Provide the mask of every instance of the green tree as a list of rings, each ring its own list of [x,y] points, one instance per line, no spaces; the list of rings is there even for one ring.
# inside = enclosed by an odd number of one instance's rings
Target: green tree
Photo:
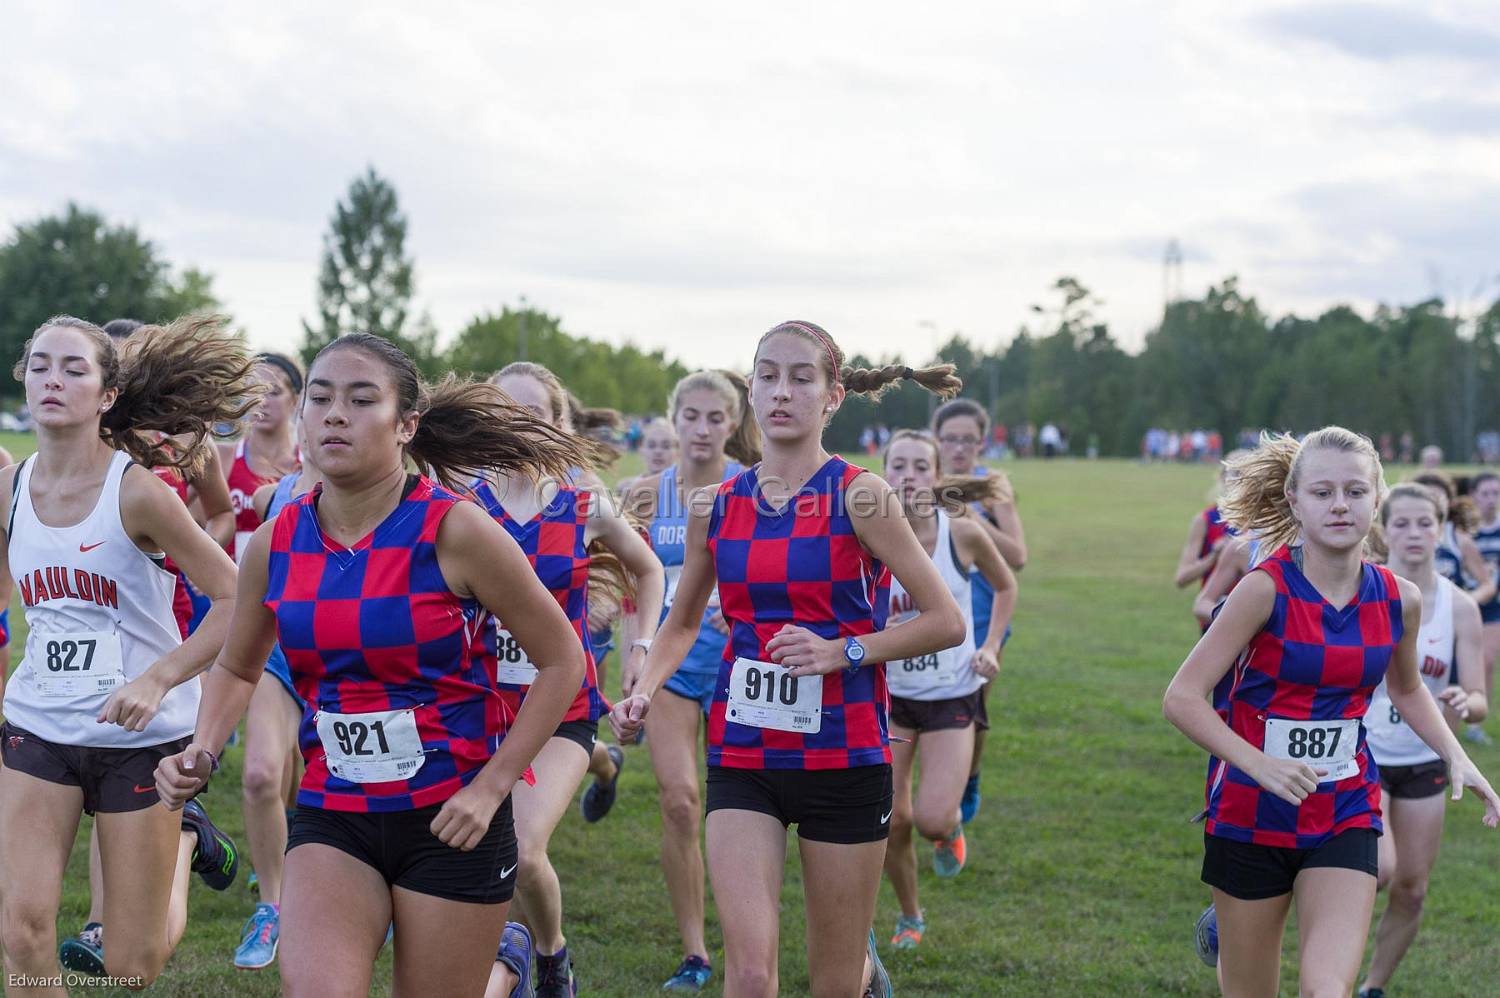
[[[101,214],[69,202],[63,213],[18,226],[10,240],[0,246],[0,357],[15,358],[33,331],[51,315],[69,314],[101,324],[115,318],[127,317],[158,324],[192,311],[220,309],[209,274],[191,267],[178,277],[154,245],[129,226],[110,226]]]
[[[358,331],[385,337],[407,352],[425,370],[431,371],[436,348],[436,333],[425,316],[415,331],[407,328],[414,286],[413,263],[404,250],[408,219],[401,213],[395,188],[371,167],[352,181],[345,200],[337,202],[322,244],[324,250],[318,281],[318,326],[304,322],[303,360],[309,364],[320,349],[343,334]]]

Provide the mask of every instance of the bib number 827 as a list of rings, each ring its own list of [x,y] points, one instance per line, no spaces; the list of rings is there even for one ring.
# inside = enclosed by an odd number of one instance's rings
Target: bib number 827
[[[779,701],[782,705],[791,706],[797,702],[798,678],[782,672],[779,679],[774,671],[752,668],[747,669],[745,691],[746,699],[752,702],[763,702],[767,704],[775,704]]]
[[[368,725],[363,722],[356,721],[350,722],[336,721],[333,725],[333,732],[344,755],[349,756],[373,756],[377,754],[376,748],[367,744],[373,732],[379,747],[378,754],[390,754],[390,748],[383,729],[383,722],[378,721]]]
[[[1321,759],[1335,755],[1341,735],[1341,729],[1336,727],[1328,728],[1315,727],[1299,728],[1289,730],[1287,753],[1291,759]]]
[[[87,672],[92,664],[97,643],[94,639],[65,639],[46,641],[46,661],[47,669],[52,672]],[[84,653],[82,663],[77,661],[80,650]]]

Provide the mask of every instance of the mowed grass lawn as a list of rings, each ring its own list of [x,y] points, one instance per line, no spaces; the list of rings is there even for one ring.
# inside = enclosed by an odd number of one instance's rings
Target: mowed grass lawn
[[[1030,548],[1015,629],[994,695],[981,815],[968,827],[970,864],[958,879],[940,883],[930,873],[930,849],[919,855],[929,932],[920,950],[898,953],[885,946],[897,911],[894,894],[883,885],[876,926],[898,995],[1216,995],[1214,976],[1191,953],[1192,924],[1208,898],[1198,879],[1202,827],[1187,823],[1202,801],[1203,756],[1160,718],[1160,693],[1197,634],[1188,612],[1189,594],[1171,587],[1172,569],[1190,517],[1205,501],[1213,470],[1114,462],[1059,461],[1012,464]],[[603,823],[587,827],[573,811],[555,835],[552,852],[564,889],[567,934],[583,994],[654,994],[681,954],[658,863],[659,819],[646,749],[631,748],[616,809]],[[1493,995],[1500,958],[1500,836],[1481,828],[1479,806],[1468,800],[1453,808],[1429,898],[1425,928],[1395,982],[1394,995]],[[168,995],[275,994],[276,971],[236,972],[229,961],[253,899],[244,886],[248,864],[232,889],[219,895],[194,882],[189,932],[153,992]],[[807,992],[800,872],[793,843],[786,872],[780,971],[783,994]],[[231,750],[206,802],[217,822],[237,836],[243,831],[236,791],[240,752]],[[59,935],[77,930],[85,914],[86,827],[75,849],[59,924]],[[1285,992],[1295,993],[1295,933],[1289,931],[1283,975]],[[716,966],[722,966],[721,935],[710,905],[709,940]],[[1500,777],[1500,751],[1480,750],[1480,765]],[[378,966],[376,992],[389,990],[389,953]],[[610,660],[609,687],[618,690],[618,663]]]

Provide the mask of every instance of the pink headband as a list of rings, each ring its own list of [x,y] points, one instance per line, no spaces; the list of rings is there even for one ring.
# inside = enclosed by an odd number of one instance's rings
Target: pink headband
[[[826,334],[803,322],[792,320],[781,323],[782,327],[794,327],[802,330],[813,336],[825,349],[829,358],[835,384],[840,382],[840,369],[836,361],[831,340]]]

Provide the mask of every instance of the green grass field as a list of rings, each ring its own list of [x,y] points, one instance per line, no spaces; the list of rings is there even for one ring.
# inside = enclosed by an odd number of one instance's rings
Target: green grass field
[[[917,952],[882,950],[898,995],[1216,995],[1214,975],[1192,955],[1192,926],[1208,895],[1198,880],[1202,828],[1187,823],[1202,798],[1203,757],[1160,716],[1161,691],[1195,638],[1188,593],[1171,587],[1172,570],[1190,516],[1204,504],[1213,473],[1205,469],[1062,461],[1011,465],[1031,548],[1014,629],[991,706],[995,727],[988,747],[982,813],[969,828],[970,866],[954,881],[939,882],[930,873],[930,852],[919,855],[929,931]],[[567,934],[583,993],[620,996],[654,994],[681,954],[656,858],[660,818],[645,750],[630,748],[618,805],[605,822],[586,827],[574,811],[553,838],[553,858],[563,883]],[[1479,806],[1468,800],[1452,809],[1442,856],[1433,877],[1424,930],[1394,982],[1393,995],[1491,995],[1500,958],[1500,836],[1481,827]],[[276,994],[276,972],[237,972],[229,964],[242,921],[253,905],[242,880],[222,895],[194,883],[188,934],[154,990],[164,995]],[[783,994],[806,993],[800,877],[793,849],[784,892],[781,975]],[[232,749],[206,803],[224,829],[239,833],[238,752]],[[79,836],[58,931],[75,932],[85,913],[86,834]],[[897,911],[892,890],[883,885],[876,928],[887,939]],[[1284,991],[1296,993],[1295,934],[1289,931],[1283,974]],[[1476,757],[1492,776],[1500,776],[1500,751],[1484,749]],[[722,962],[721,937],[710,906],[709,938],[716,965]],[[382,958],[376,992],[388,990],[389,955]],[[619,670],[610,662],[609,683],[617,692]]]

